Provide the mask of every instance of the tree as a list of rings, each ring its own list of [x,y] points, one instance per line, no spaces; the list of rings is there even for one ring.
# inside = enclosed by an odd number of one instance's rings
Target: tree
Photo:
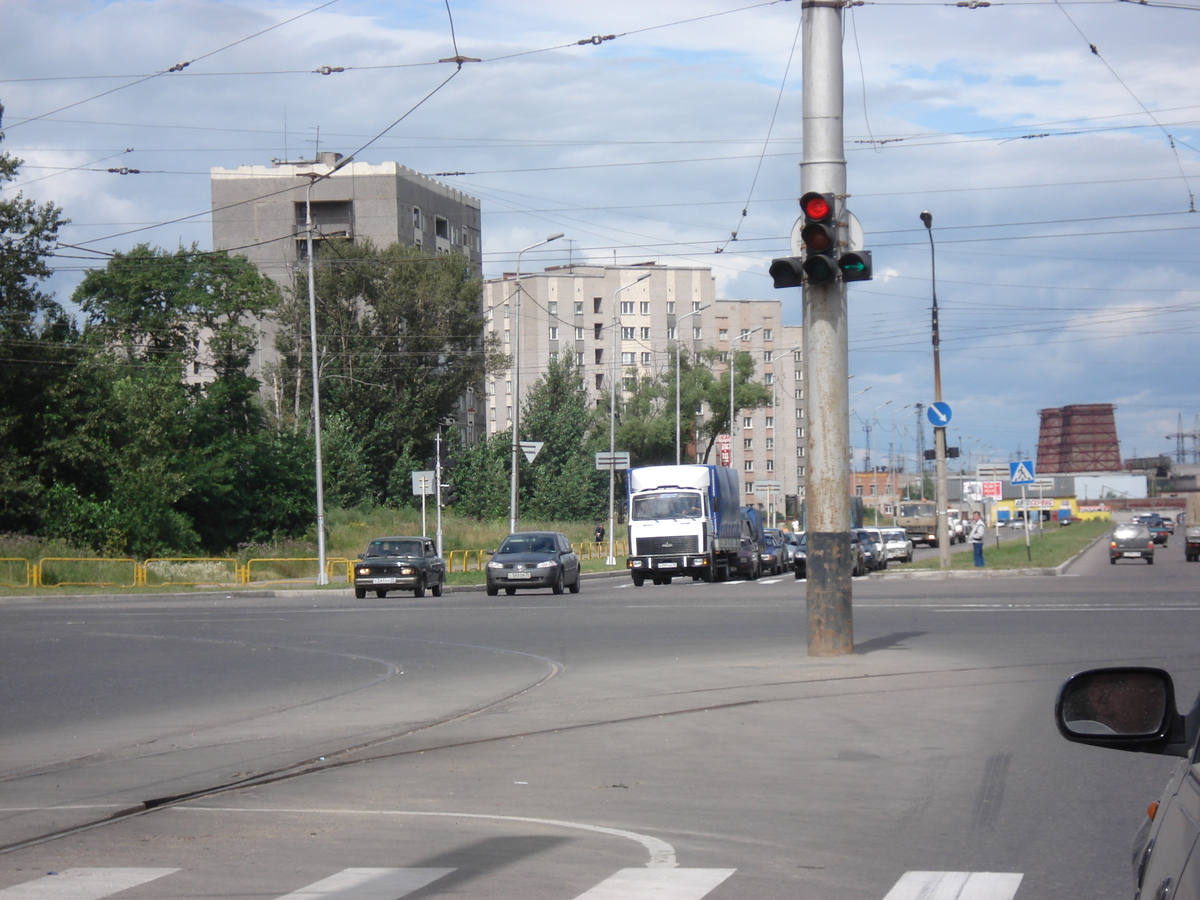
[[[60,380],[68,376],[76,358],[74,348],[75,330],[61,306],[41,291],[38,284],[52,273],[49,265],[59,228],[67,222],[60,209],[49,203],[39,205],[19,192],[14,196],[0,199],[0,531],[32,531],[38,526],[44,506],[44,484],[40,476],[41,447],[46,431],[44,419],[49,394]],[[22,160],[0,151],[0,187],[16,179]],[[4,111],[0,104],[0,122]]]
[[[388,497],[398,483],[391,476],[405,447],[419,458],[432,454],[434,434],[450,415],[461,393],[484,378],[493,345],[484,340],[479,282],[466,259],[457,255],[429,256],[418,249],[396,244],[379,251],[369,242],[321,241],[315,284],[323,416],[340,412],[351,425],[370,469],[371,492],[376,501],[407,502],[401,497]],[[294,406],[297,426],[307,417],[301,412],[311,407],[308,302],[306,289],[297,289],[280,310],[281,330],[276,343],[282,357],[279,376]]]
[[[753,409],[771,406],[772,394],[768,387],[752,380],[755,369],[753,357],[749,353],[733,351],[733,366],[727,366],[721,376],[713,379],[706,392],[705,399],[712,413],[709,419],[698,427],[698,434],[707,440],[702,458],[704,462],[708,463],[712,448],[719,434],[731,434],[731,413],[744,409]],[[734,374],[734,401],[732,411],[730,407],[730,372]]]

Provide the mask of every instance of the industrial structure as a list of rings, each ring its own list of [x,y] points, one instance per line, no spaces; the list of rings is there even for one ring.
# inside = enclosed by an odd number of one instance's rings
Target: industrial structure
[[[1038,472],[1061,474],[1078,473],[1116,472],[1123,471],[1112,404],[1079,404],[1038,411],[1041,421],[1037,451],[1036,467]]]

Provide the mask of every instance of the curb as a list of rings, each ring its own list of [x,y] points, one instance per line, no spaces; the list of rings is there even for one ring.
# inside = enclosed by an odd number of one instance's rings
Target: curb
[[[880,580],[926,579],[933,578],[947,579],[952,578],[991,578],[1037,576],[1063,576],[1071,566],[1098,543],[1107,539],[1108,533],[1100,535],[1067,560],[1055,567],[1039,567],[1016,569],[987,569],[986,565],[982,570],[965,569],[961,570],[917,570],[905,572],[877,572],[868,574],[868,578]]]

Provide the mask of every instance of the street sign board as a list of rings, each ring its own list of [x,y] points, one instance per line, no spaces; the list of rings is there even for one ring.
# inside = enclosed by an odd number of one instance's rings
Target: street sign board
[[[753,487],[754,493],[766,493],[779,492],[783,489],[780,481],[755,481]]]
[[[949,424],[952,416],[950,405],[942,401],[937,401],[928,405],[927,412],[927,419],[936,427],[943,427]]]
[[[434,470],[427,470],[423,471],[411,471],[412,483],[412,494],[417,496],[426,495],[432,495],[436,492],[435,488],[436,480],[436,474]]]
[[[520,441],[520,446],[527,462],[532,463],[536,458],[545,443],[541,441]]]
[[[1010,483],[1014,485],[1028,485],[1036,483],[1034,464],[1032,460],[1021,461],[1010,463]]]
[[[1003,481],[982,481],[982,497],[989,499],[994,499],[998,500],[1002,498],[1003,494]]]
[[[618,470],[626,470],[630,468],[630,453],[627,451],[617,451],[612,453],[606,452],[597,452],[595,455],[595,467],[597,470],[604,471],[611,469]]]

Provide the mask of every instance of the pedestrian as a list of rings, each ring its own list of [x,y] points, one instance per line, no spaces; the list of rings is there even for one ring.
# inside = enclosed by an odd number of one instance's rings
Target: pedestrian
[[[603,524],[597,524],[594,533],[594,539],[597,544],[603,541],[605,536],[605,529]]]
[[[975,511],[973,515],[972,527],[970,533],[970,539],[972,543],[974,555],[974,566],[979,567],[984,566],[983,544],[986,534],[986,526],[979,512]]]

